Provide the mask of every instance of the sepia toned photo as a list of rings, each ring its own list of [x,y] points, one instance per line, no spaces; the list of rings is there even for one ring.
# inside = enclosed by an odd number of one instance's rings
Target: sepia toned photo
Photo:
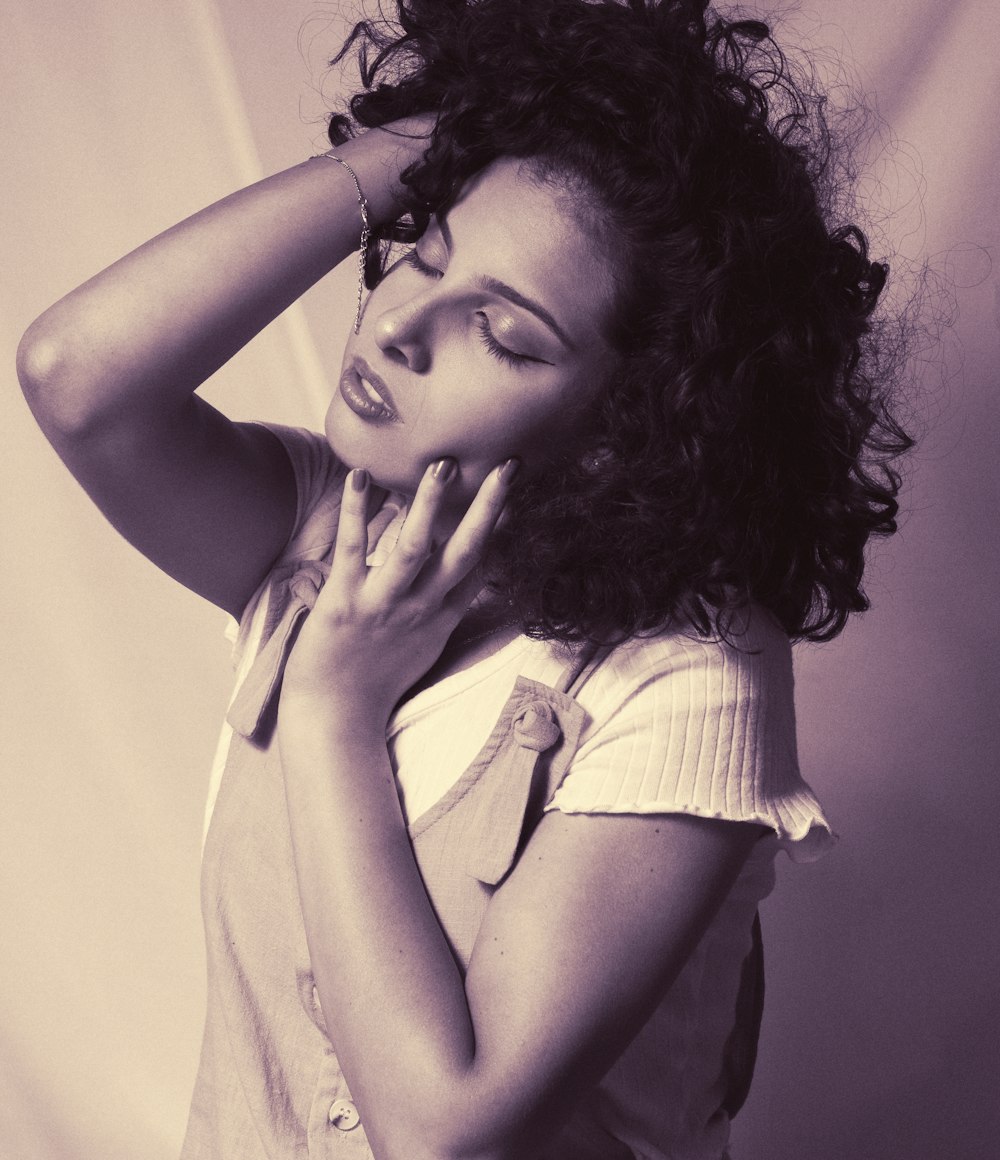
[[[180,0],[175,4],[39,1],[3,12],[7,258],[2,279],[6,648],[2,738],[0,1021],[0,1157],[31,1160],[987,1160],[998,1140],[996,786],[998,225],[998,15],[982,0],[867,7],[845,0],[710,6],[700,0]]]

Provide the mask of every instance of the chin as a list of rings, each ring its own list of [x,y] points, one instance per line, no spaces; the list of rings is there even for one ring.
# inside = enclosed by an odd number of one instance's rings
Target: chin
[[[328,441],[337,458],[348,470],[356,468],[366,470],[373,485],[387,492],[398,493],[411,498],[416,492],[420,479],[419,473],[416,478],[400,473],[398,465],[388,465],[376,455],[367,454],[354,448],[342,448],[332,441]]]

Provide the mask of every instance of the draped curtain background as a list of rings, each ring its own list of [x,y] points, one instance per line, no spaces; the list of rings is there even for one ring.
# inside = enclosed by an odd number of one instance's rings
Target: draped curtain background
[[[137,0],[1,2],[0,153],[5,203],[0,304],[4,633],[0,682],[0,1155],[16,1160],[169,1160],[180,1146],[205,1002],[197,880],[202,811],[213,744],[230,686],[224,616],[166,579],[108,529],[34,428],[16,386],[12,361],[19,333],[50,302],[146,238],[229,191],[314,152],[323,144],[324,59],[336,49],[342,17],[312,0]],[[801,763],[844,838],[835,853],[814,867],[781,866],[778,890],[764,911],[769,996],[755,1090],[734,1131],[740,1160],[981,1160],[1000,1138],[997,1114],[996,571],[998,298],[996,270],[1000,20],[990,0],[867,5],[858,0],[807,0],[786,19],[790,40],[810,45],[828,70],[844,53],[896,138],[893,161],[873,153],[864,188],[897,213],[883,224],[891,248],[918,265],[928,255],[951,289],[931,297],[940,339],[919,354],[914,406],[924,435],[908,484],[903,533],[876,553],[868,587],[875,607],[832,645],[797,649]],[[252,343],[211,381],[205,393],[231,415],[318,425],[352,314],[352,267],[348,263]]]

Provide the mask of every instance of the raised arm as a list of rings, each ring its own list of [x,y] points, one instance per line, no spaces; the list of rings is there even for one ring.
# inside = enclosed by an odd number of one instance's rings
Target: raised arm
[[[37,420],[63,461],[114,525],[145,555],[188,587],[237,616],[289,535],[296,505],[288,458],[266,429],[232,423],[192,393],[252,337],[360,243],[361,221],[355,184],[343,166],[313,159],[232,195],[161,234],[79,287],[42,314],[25,333],[18,354],[18,377]],[[374,223],[397,214],[398,174],[421,151],[421,138],[375,129],[337,149],[358,176]]]

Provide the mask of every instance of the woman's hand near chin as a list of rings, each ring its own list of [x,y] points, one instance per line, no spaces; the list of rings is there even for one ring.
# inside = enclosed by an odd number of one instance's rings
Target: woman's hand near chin
[[[442,534],[457,466],[450,458],[431,463],[419,486],[395,548],[380,567],[366,567],[369,478],[364,470],[352,470],[345,485],[331,573],[297,640],[285,672],[282,696],[283,719],[317,714],[337,721],[355,737],[368,736],[384,746],[384,728],[397,701],[437,660],[448,639],[480,587],[478,568],[490,537],[500,517],[518,465],[511,459],[490,473],[454,531]]]

